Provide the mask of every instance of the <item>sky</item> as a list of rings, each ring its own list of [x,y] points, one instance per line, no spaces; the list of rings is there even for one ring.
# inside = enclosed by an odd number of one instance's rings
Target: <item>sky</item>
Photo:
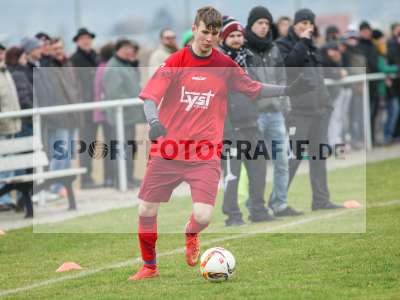
[[[139,41],[149,35],[157,35],[154,26],[154,17],[159,8],[165,8],[173,18],[178,32],[189,26],[189,22],[193,19],[196,9],[202,6],[211,5],[217,8],[225,14],[233,16],[245,24],[249,10],[256,5],[263,5],[269,8],[275,18],[284,15],[293,16],[296,8],[309,7],[318,15],[348,15],[351,21],[355,24],[364,19],[370,20],[372,24],[385,30],[389,28],[389,24],[395,21],[400,21],[400,1],[392,0],[379,1],[375,0],[321,0],[317,1],[307,0],[272,0],[266,1],[244,0],[216,0],[212,1],[198,0],[177,0],[171,1],[153,0],[149,1],[137,0],[14,0],[0,0],[1,5],[0,16],[0,41],[9,44],[16,44],[25,36],[33,35],[39,31],[45,31],[53,35],[63,36],[68,44],[72,44],[71,40],[78,26],[84,26],[97,33],[99,42],[113,37],[113,29],[118,22],[125,21],[134,21],[144,24],[145,34],[137,37]]]

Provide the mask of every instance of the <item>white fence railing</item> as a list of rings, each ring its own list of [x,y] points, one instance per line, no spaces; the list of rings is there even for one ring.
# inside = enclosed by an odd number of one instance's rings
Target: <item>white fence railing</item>
[[[91,111],[97,109],[113,109],[115,113],[117,142],[120,152],[118,163],[119,191],[127,191],[127,185],[126,166],[124,160],[125,155],[123,145],[125,138],[123,111],[124,107],[142,105],[142,101],[136,97],[132,99],[125,99],[111,100],[96,102],[88,102],[76,104],[65,105],[27,109],[18,111],[12,111],[0,113],[0,119],[25,117],[29,116],[33,116],[33,123],[34,133],[41,141],[41,116],[48,115],[74,112]],[[325,83],[329,86],[336,85],[344,85],[362,82],[363,86],[363,125],[365,133],[367,150],[372,147],[370,116],[369,94],[368,83],[370,81],[380,80],[385,79],[386,75],[382,73],[377,73],[373,74],[365,74],[349,76],[341,80],[333,80],[327,79]]]

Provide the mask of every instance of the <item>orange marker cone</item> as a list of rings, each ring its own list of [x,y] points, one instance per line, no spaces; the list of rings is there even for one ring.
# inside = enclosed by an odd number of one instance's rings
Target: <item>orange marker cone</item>
[[[81,266],[73,262],[65,262],[55,271],[58,272],[65,272],[75,270],[81,270],[82,268]]]
[[[358,201],[354,200],[350,200],[343,203],[344,207],[350,209],[361,208],[362,206]]]

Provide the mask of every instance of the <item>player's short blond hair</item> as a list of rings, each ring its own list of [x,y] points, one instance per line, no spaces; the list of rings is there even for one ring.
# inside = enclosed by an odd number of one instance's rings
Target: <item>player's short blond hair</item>
[[[196,16],[194,22],[195,25],[198,26],[200,25],[200,22],[203,22],[208,29],[218,29],[222,27],[222,16],[220,12],[214,8],[210,6],[206,6],[197,10]]]

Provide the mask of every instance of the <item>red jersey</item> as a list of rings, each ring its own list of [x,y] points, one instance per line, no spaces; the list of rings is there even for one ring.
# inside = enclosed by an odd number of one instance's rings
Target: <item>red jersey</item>
[[[219,159],[218,146],[220,146],[223,138],[224,123],[227,110],[227,101],[229,92],[233,90],[245,94],[253,100],[259,95],[262,84],[253,80],[244,72],[242,68],[229,57],[214,48],[208,57],[200,57],[194,54],[191,48],[186,47],[172,55],[162,64],[145,86],[139,96],[140,98],[153,100],[159,107],[159,115],[160,121],[167,130],[167,136],[158,138],[156,143],[151,144],[150,155],[160,156],[170,159],[195,161],[202,160]]]

